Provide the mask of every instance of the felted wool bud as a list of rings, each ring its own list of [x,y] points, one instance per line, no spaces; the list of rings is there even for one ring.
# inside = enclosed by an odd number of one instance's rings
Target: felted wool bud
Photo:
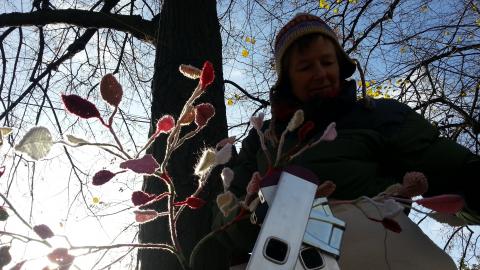
[[[179,71],[186,77],[192,79],[196,79],[200,78],[201,74],[202,71],[194,66],[182,64],[179,66]]]
[[[222,169],[221,176],[224,189],[225,190],[227,190],[230,186],[231,182],[233,181],[234,175],[234,171],[231,169],[227,167],[226,167]]]
[[[175,121],[173,117],[169,115],[164,115],[158,120],[155,134],[153,135],[156,137],[157,137],[162,133],[166,133],[168,134],[175,126]]]
[[[382,212],[384,218],[393,218],[398,215],[398,214],[404,210],[404,207],[399,203],[392,199],[386,199],[384,203],[384,209],[383,214]]]
[[[206,61],[203,66],[200,77],[200,84],[202,89],[204,89],[208,86],[213,82],[215,77],[214,72],[213,64],[209,61]]]
[[[228,143],[227,142],[217,153],[216,151],[215,162],[218,165],[222,165],[228,162],[230,159],[232,155],[232,144]]]
[[[328,197],[332,194],[333,194],[336,188],[336,184],[329,180],[328,180],[324,182],[319,186],[318,186],[315,197]]]
[[[303,123],[304,119],[304,114],[303,110],[297,110],[290,121],[287,127],[288,131],[292,132],[294,130],[300,126]]]
[[[401,195],[407,197],[413,197],[417,196],[422,195],[427,192],[428,188],[428,182],[426,177],[423,173],[419,172],[408,172],[404,175],[403,180],[403,190],[401,191]]]
[[[262,178],[259,172],[254,172],[256,173],[252,174],[251,179],[248,184],[246,190],[248,195],[249,194],[257,194],[260,188],[260,184],[262,180]]]
[[[205,149],[203,152],[201,157],[195,168],[195,175],[200,176],[201,176],[207,173],[214,164],[215,166],[216,156],[216,152],[211,149]]]
[[[264,113],[262,112],[257,115],[259,116],[252,116],[250,120],[250,124],[257,130],[261,130],[262,126],[263,126],[264,118]]]
[[[203,128],[214,115],[215,113],[215,108],[209,103],[203,103],[196,106],[195,107],[195,122],[199,128]]]
[[[228,216],[231,210],[235,205],[237,201],[237,199],[233,193],[229,191],[226,192],[218,195],[216,199],[217,204],[220,210],[224,216]]]
[[[337,123],[333,122],[329,124],[325,130],[321,138],[319,139],[322,141],[332,141],[336,138],[337,134],[336,128],[336,124]]]
[[[195,109],[194,107],[190,105],[186,111],[183,115],[178,122],[183,126],[188,125],[194,121],[195,119]]]
[[[224,147],[227,143],[232,144],[232,146],[235,142],[236,137],[234,136],[233,136],[223,139],[216,144],[215,148],[217,151]]]

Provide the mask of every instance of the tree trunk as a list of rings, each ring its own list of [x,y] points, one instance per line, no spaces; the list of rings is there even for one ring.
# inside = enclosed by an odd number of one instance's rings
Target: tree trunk
[[[193,167],[201,151],[205,146],[214,145],[220,140],[227,137],[227,128],[225,111],[222,66],[222,48],[219,22],[217,17],[216,0],[165,0],[160,16],[156,46],[155,71],[152,84],[152,93],[153,97],[150,134],[154,131],[156,122],[163,114],[171,114],[177,119],[185,102],[191,94],[198,81],[194,81],[183,76],[178,70],[179,64],[190,64],[201,68],[205,60],[209,60],[214,64],[216,77],[214,82],[206,91],[200,101],[210,103],[216,108],[216,113],[207,126],[200,134],[184,143],[174,154],[171,158],[167,169],[174,181],[178,196],[176,200],[182,200],[193,193],[197,185],[197,180],[193,175]],[[177,225],[177,231],[184,254],[188,258],[194,246],[204,235],[210,231],[211,219],[210,203],[198,210],[185,209]],[[165,251],[151,250],[140,250],[138,256],[142,270],[159,269],[181,269],[175,256]],[[146,243],[171,243],[168,228],[167,218],[160,218],[155,221],[140,226],[140,241]],[[200,197],[209,202],[213,201],[214,197],[221,187],[218,177],[210,177],[208,185]],[[165,186],[162,182],[151,178],[146,178],[144,184],[144,191],[151,193],[160,193],[166,191]],[[165,148],[166,135],[161,135],[150,151],[159,162],[163,160]],[[158,210],[165,210],[165,204],[156,206]]]

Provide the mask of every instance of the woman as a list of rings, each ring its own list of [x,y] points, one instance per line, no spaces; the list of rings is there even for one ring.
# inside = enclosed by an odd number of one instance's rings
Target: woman
[[[310,125],[299,139],[298,132],[287,133],[282,144],[283,155],[278,159],[273,156],[266,158],[257,134],[253,129],[242,143],[242,148],[233,166],[235,178],[228,189],[239,198],[245,197],[247,186],[253,174],[258,171],[263,176],[273,169],[282,169],[285,165],[296,164],[311,170],[322,180],[330,180],[337,186],[329,198],[351,200],[363,196],[373,197],[395,184],[401,182],[405,173],[415,171],[423,173],[428,181],[428,190],[423,196],[451,193],[461,194],[467,203],[460,215],[470,224],[480,224],[480,202],[475,196],[473,186],[480,174],[480,158],[456,143],[439,137],[438,131],[422,117],[407,106],[393,100],[372,100],[365,98],[357,101],[354,81],[347,80],[356,70],[355,62],[344,52],[331,28],[318,17],[307,14],[298,14],[281,29],[275,40],[275,58],[278,81],[271,91],[272,119],[263,125],[267,140],[267,152],[276,153],[281,134],[296,111],[301,109],[304,113],[305,125]],[[228,269],[232,258],[238,258],[237,254],[246,254],[252,250],[259,228],[247,219],[243,219],[219,231],[201,243],[192,256],[194,269]],[[389,269],[388,264],[371,263],[376,257],[383,261],[388,255],[363,250],[360,245],[353,249],[343,248],[340,263],[341,269]],[[332,141],[318,144],[299,155],[294,155],[305,143],[319,137],[331,122],[336,122],[337,138]],[[425,265],[417,259],[404,259],[403,263],[391,258],[401,269],[424,269]],[[440,262],[435,267],[454,268],[453,262],[447,257],[437,259],[441,252],[433,249],[431,257]],[[348,261],[348,257],[360,251],[367,252],[361,255],[365,259]],[[228,222],[237,213],[232,213],[226,220],[221,218],[220,225]],[[392,247],[392,252],[398,252],[398,247]],[[345,237],[355,239],[350,234]],[[401,245],[409,245],[408,240]],[[382,252],[387,248],[381,245]]]

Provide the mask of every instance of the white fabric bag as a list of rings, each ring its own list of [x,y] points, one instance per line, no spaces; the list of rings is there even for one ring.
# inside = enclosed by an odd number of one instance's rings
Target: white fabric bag
[[[361,269],[376,270],[453,270],[457,268],[451,257],[436,245],[428,236],[423,233],[421,229],[402,212],[401,212],[393,218],[399,224],[402,229],[400,233],[393,232],[385,228],[381,223],[370,220],[365,216],[381,220],[382,218],[381,213],[384,209],[383,204],[379,205],[367,201],[363,201],[355,205],[347,204],[336,205],[332,206],[332,210],[336,217],[346,222],[346,229],[344,233],[339,264],[341,270],[357,270]]]

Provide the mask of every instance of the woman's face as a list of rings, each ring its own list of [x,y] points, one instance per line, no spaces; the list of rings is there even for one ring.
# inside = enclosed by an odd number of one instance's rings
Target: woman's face
[[[340,92],[340,72],[334,44],[329,39],[319,35],[314,41],[307,46],[305,50],[301,51],[297,48],[293,49],[288,70],[290,80],[293,94],[302,102],[306,102],[315,98],[334,97]]]

